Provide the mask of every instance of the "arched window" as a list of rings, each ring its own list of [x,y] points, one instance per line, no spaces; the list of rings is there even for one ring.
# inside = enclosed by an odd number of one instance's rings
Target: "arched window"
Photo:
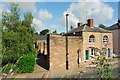
[[[108,36],[105,35],[103,38],[103,43],[108,43]]]
[[[92,34],[89,38],[89,43],[94,43],[95,38],[94,37]]]

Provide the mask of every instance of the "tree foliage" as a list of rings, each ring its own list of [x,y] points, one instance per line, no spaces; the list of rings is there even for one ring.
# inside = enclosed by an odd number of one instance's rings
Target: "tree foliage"
[[[50,30],[49,29],[45,29],[41,31],[40,34],[40,35],[44,35],[49,33]]]
[[[105,25],[101,24],[99,24],[99,27],[105,29],[107,27]]]
[[[24,15],[24,20],[21,20],[20,17],[21,16],[20,13],[20,9],[19,9],[17,4],[12,3],[11,6],[10,12],[3,12],[2,15],[2,44],[3,50],[2,48],[3,58],[3,65],[4,65],[9,62],[13,62],[14,59],[15,61],[21,56],[24,54],[31,53],[35,53],[36,51],[34,47],[34,43],[35,43],[37,38],[36,37],[35,32],[34,34],[35,30],[33,26],[31,26],[33,18],[32,15],[32,13],[28,12],[25,14]]]
[[[57,33],[57,30],[54,30],[53,33]]]

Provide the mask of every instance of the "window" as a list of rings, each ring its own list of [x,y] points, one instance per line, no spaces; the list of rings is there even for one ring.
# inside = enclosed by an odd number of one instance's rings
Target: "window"
[[[93,47],[91,50],[91,55],[95,56],[95,49]]]
[[[94,36],[92,34],[89,38],[89,43],[94,43]]]
[[[103,39],[103,43],[108,43],[108,36],[104,36]]]

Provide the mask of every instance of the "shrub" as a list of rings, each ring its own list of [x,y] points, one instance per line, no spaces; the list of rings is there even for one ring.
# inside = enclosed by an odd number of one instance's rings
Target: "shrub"
[[[6,75],[9,71],[9,70],[14,68],[14,64],[9,63],[5,65],[2,69],[2,73],[6,73]]]
[[[11,63],[6,65],[6,66],[3,67],[3,71],[5,71],[5,73],[3,72],[3,73],[1,73],[2,78],[4,78],[6,80],[6,78],[13,78],[13,75],[15,74],[14,70],[13,70],[14,64],[11,64]],[[11,67],[12,67],[12,68]],[[11,68],[11,69],[10,68]],[[1,69],[2,70],[2,69]]]
[[[34,67],[36,63],[36,59],[35,61],[36,57],[36,56],[32,54],[25,54],[27,55],[23,55],[18,61],[16,67],[17,65],[17,69],[18,67],[21,71],[21,73],[30,73],[34,71]]]
[[[18,54],[6,54],[8,55],[3,55],[2,62],[2,66],[6,66],[4,65],[11,63],[15,64],[16,62],[20,57],[20,55]]]
[[[1,67],[0,71],[1,69],[1,73],[0,74],[4,73],[8,74],[9,70],[12,69],[14,70],[14,73],[21,73],[21,69],[19,69],[16,65],[16,64],[9,63],[5,65],[6,66]]]
[[[101,54],[96,58],[93,59],[95,59],[94,63],[96,63],[95,66],[95,68],[93,68],[93,71],[96,72],[99,79],[104,78],[115,78],[120,74],[113,73],[112,75],[112,69],[114,65],[110,63],[112,62],[110,60],[106,58],[106,53],[107,49],[105,48],[100,49],[92,47],[93,48],[98,50],[95,50]],[[89,46],[89,48],[90,48],[90,47]],[[113,76],[113,74],[114,74],[114,75]]]

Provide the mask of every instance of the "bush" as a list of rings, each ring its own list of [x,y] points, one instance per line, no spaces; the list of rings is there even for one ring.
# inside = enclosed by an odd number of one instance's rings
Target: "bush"
[[[12,69],[13,69],[14,73],[21,73],[21,69],[19,69],[16,65],[16,64],[9,63],[7,64],[3,67],[2,66],[0,70],[2,71],[0,74],[4,73],[8,74],[9,70]]]
[[[16,67],[17,65],[17,69],[18,67],[21,71],[21,73],[30,73],[34,71],[34,67],[36,63],[36,56],[32,54],[25,54],[27,55],[23,55],[18,61]]]
[[[13,69],[15,65],[10,63],[6,64],[2,69],[2,73],[6,73],[7,74],[11,68],[12,69]]]
[[[3,55],[2,62],[2,66],[4,66],[10,63],[11,63],[15,64],[16,62],[20,57],[20,55],[18,54],[6,54],[8,55]]]

